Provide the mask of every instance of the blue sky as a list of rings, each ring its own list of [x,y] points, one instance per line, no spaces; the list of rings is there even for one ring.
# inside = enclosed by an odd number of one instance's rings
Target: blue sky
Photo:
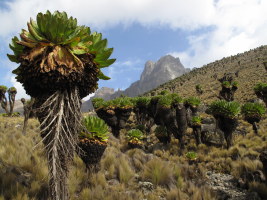
[[[19,34],[22,28],[26,28],[26,24],[31,16],[34,20],[38,12],[44,12],[49,9],[52,12],[56,10],[62,11],[66,11],[68,15],[77,18],[79,24],[88,26],[95,31],[102,32],[104,37],[108,39],[109,43],[108,47],[114,47],[114,52],[112,57],[118,59],[113,65],[105,69],[105,74],[111,77],[111,81],[99,81],[99,88],[104,86],[119,89],[125,89],[133,82],[138,80],[143,69],[145,62],[149,60],[156,61],[161,57],[167,54],[179,57],[184,66],[189,68],[198,67],[218,59],[235,54],[240,53],[267,43],[267,17],[266,13],[267,7],[267,0],[261,0],[181,0],[99,0],[97,1],[89,0],[0,0],[0,76],[1,78],[0,85],[14,86],[19,90],[17,98],[25,97],[25,92],[20,84],[15,81],[15,76],[10,72],[18,66],[14,63],[12,63],[7,59],[6,54],[11,52],[8,46],[12,37]]]

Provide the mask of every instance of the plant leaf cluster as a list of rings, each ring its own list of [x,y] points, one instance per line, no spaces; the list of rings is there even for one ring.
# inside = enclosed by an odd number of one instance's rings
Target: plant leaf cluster
[[[254,91],[256,94],[267,93],[267,83],[257,83],[254,88]]]
[[[138,129],[132,129],[128,131],[126,137],[127,135],[127,139],[131,142],[132,141],[139,141],[143,139],[144,137],[144,135],[142,131]]]
[[[78,136],[81,138],[93,139],[101,141],[107,141],[109,136],[108,136],[110,132],[109,133],[109,128],[107,124],[103,120],[98,117],[94,116],[88,116],[83,119],[83,124],[86,129],[86,131],[81,131],[80,135]]]
[[[236,102],[228,102],[224,100],[218,100],[213,102],[209,105],[209,109],[212,114],[215,115],[227,118],[231,118],[232,119],[237,118],[241,111],[240,104]]]
[[[192,126],[200,126],[202,121],[201,117],[197,116],[193,116],[191,120]]]
[[[246,103],[242,106],[241,110],[242,114],[246,117],[245,118],[251,117],[255,117],[260,118],[265,114],[266,110],[265,106],[263,104],[257,103],[252,103],[248,102],[250,103]]]
[[[102,38],[102,34],[96,32],[92,33],[89,27],[77,25],[77,19],[72,17],[67,16],[66,12],[54,12],[53,14],[48,11],[44,14],[39,12],[35,22],[32,18],[27,24],[28,30],[21,29],[20,40],[18,37],[14,37],[11,44],[9,45],[14,54],[8,56],[12,62],[21,63],[23,58],[29,61],[32,61],[41,55],[43,57],[39,67],[42,72],[47,72],[56,70],[63,75],[66,75],[74,71],[77,72],[81,72],[84,67],[83,61],[79,57],[80,55],[87,54],[93,55],[93,61],[97,66],[100,69],[108,66],[115,62],[115,59],[109,59],[113,51],[113,48],[107,48],[107,40]],[[110,78],[106,76],[99,69],[98,78],[106,80]],[[12,72],[20,76],[20,70],[17,69]],[[26,55],[25,52],[29,52]]]
[[[190,106],[193,107],[198,107],[200,105],[201,101],[198,97],[190,97],[185,99],[185,104]]]

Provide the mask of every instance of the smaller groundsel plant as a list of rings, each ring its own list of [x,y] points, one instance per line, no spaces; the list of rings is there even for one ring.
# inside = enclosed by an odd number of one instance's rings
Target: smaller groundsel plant
[[[185,156],[186,156],[187,159],[192,160],[196,160],[198,156],[196,152],[192,151],[188,151],[190,152],[187,152]]]
[[[267,92],[267,83],[257,83],[254,88],[254,92],[257,94],[255,95],[260,94],[264,92]]]
[[[252,118],[261,119],[261,117],[265,114],[266,110],[263,104],[257,103],[247,103],[243,105],[241,111],[245,118],[245,119]]]
[[[128,131],[127,134],[127,138],[129,142],[134,143],[141,143],[141,140],[144,139],[144,135],[142,131],[138,129],[132,129]]]
[[[202,121],[201,117],[197,116],[193,116],[191,120],[192,124],[192,126],[201,126],[201,121]]]
[[[172,104],[172,96],[170,95],[163,95],[162,97],[161,95],[158,101],[158,105],[162,106],[160,107],[170,108]]]
[[[100,98],[96,98],[92,99],[92,102],[94,109],[97,109],[103,106],[104,99]]]
[[[100,141],[101,142],[107,142],[109,135],[109,128],[107,124],[103,120],[98,117],[94,116],[88,116],[83,119],[83,124],[86,129],[87,130],[82,131],[79,136],[81,139],[96,140]]]
[[[136,101],[136,106],[139,107],[147,107],[147,106],[149,103],[151,98],[147,97],[137,97],[135,103]]]
[[[198,107],[200,105],[201,101],[198,97],[190,97],[186,99],[185,100],[185,104],[191,107]]]
[[[241,111],[240,104],[236,102],[228,102],[224,100],[219,100],[212,102],[209,106],[209,111],[215,116],[221,117],[230,118],[232,119],[237,118]]]

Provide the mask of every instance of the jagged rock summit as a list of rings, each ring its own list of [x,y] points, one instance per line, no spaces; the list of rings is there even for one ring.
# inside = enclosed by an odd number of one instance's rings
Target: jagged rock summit
[[[124,94],[131,97],[137,96],[157,87],[162,84],[167,82],[190,71],[189,69],[184,68],[179,58],[176,58],[170,55],[166,55],[161,58],[156,62],[151,61],[147,61],[144,68],[139,80],[131,84],[131,86],[124,91],[123,90],[123,94]],[[116,93],[111,97],[113,98],[117,96]]]
[[[114,92],[114,89],[105,87],[98,90],[93,98],[100,97],[106,100],[113,99],[123,94],[132,97],[137,96],[155,88],[162,84],[182,75],[185,73],[190,71],[190,69],[184,68],[179,58],[176,58],[170,55],[167,55],[160,58],[157,62],[149,61],[146,62],[142,73],[139,80],[131,84],[130,87],[123,91],[122,90]],[[84,102],[82,107],[82,111],[87,111],[92,108],[91,100]]]

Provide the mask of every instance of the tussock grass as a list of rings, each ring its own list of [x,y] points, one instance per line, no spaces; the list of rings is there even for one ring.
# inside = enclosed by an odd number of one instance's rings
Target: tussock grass
[[[144,180],[152,182],[153,184],[162,186],[169,187],[174,184],[174,179],[173,168],[168,162],[164,161],[161,160],[157,158],[154,158],[147,163],[142,175]]]

